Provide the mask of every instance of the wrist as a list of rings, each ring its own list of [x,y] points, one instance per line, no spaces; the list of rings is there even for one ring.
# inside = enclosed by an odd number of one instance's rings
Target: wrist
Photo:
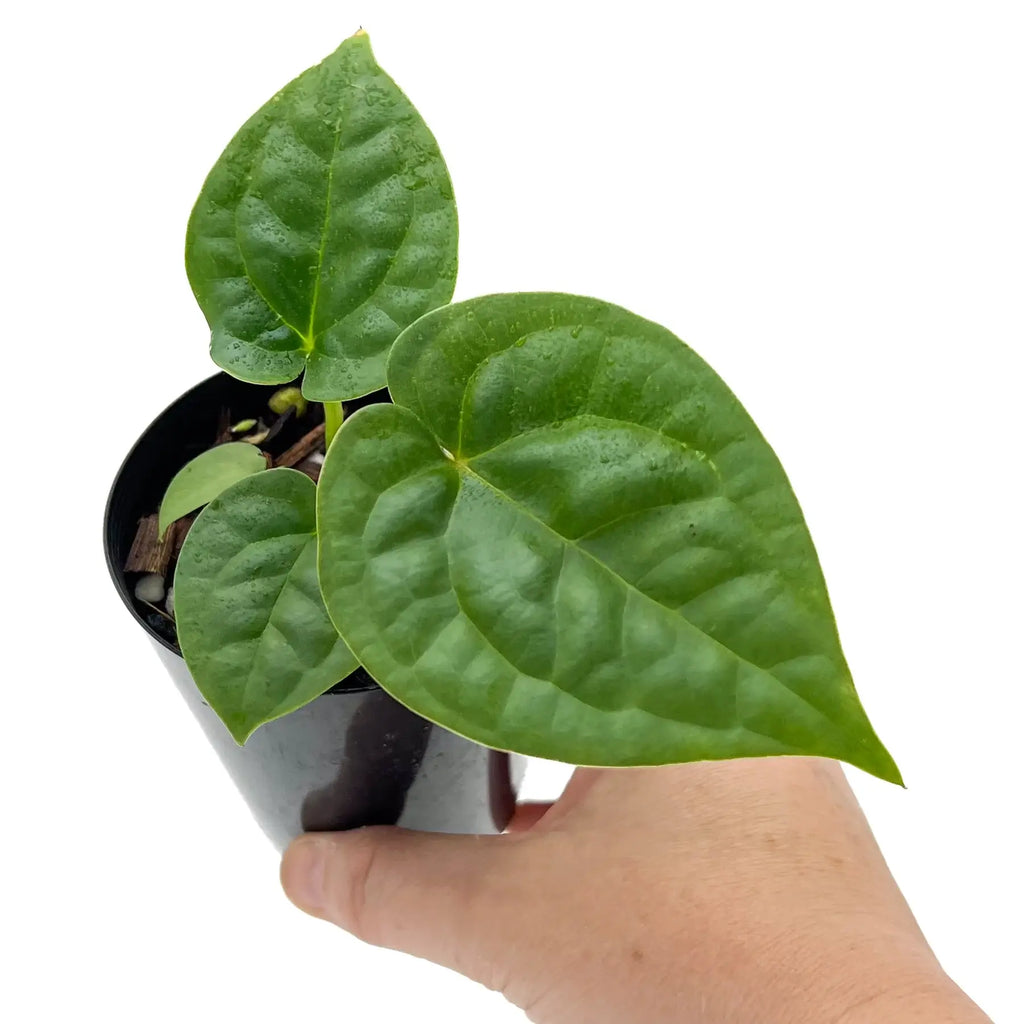
[[[885,989],[867,995],[843,1009],[834,1020],[834,1024],[930,1024],[991,1024],[990,1018],[946,975],[939,971],[935,974],[904,980]],[[832,1018],[826,1018],[832,1024]]]
[[[773,989],[780,998],[776,1003],[778,1021],[788,1024],[966,1024],[991,1024],[989,1019],[944,972],[922,936],[881,930],[853,937],[848,932],[840,943],[826,941],[783,964],[776,962]]]

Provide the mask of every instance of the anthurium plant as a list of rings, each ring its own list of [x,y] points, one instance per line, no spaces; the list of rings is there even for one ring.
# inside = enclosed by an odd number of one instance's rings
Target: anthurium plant
[[[701,357],[668,330],[607,302],[565,294],[498,294],[449,305],[455,283],[457,223],[451,182],[436,142],[414,107],[374,60],[366,34],[359,33],[272,98],[240,129],[210,173],[189,222],[186,255],[190,283],[212,329],[212,358],[224,370],[254,384],[301,382],[301,400],[325,405],[326,453],[318,483],[292,468],[271,468],[243,441],[219,445],[185,467],[167,491],[160,526],[205,504],[183,544],[175,574],[175,613],[180,646],[197,686],[240,744],[262,725],[312,701],[361,665],[395,698],[429,720],[491,747],[586,765],[627,766],[779,754],[836,757],[896,783],[900,772],[870,726],[853,687],[811,537],[779,460],[735,396]],[[375,392],[381,397],[345,418],[345,403]]]

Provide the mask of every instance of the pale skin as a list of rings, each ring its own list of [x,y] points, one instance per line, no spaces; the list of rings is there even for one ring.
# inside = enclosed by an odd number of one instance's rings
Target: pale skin
[[[562,797],[552,805],[524,805],[506,836],[447,836],[383,827],[301,837],[286,851],[280,875],[287,895],[302,909],[371,942],[435,961],[504,994],[537,1024],[988,1024],[990,1019],[943,973],[888,870],[841,768],[833,762],[809,758],[769,758],[644,769],[578,769]]]

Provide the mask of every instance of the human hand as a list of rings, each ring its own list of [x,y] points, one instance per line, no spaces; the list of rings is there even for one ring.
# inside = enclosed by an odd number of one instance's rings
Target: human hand
[[[786,757],[616,770],[579,769],[554,805],[523,805],[506,836],[454,836],[375,827],[345,833],[305,835],[290,846],[282,862],[281,883],[302,910],[335,923],[363,940],[433,960],[501,992],[539,1024],[724,1024],[982,1024],[989,1019],[943,974],[893,880],[838,764],[818,759]]]

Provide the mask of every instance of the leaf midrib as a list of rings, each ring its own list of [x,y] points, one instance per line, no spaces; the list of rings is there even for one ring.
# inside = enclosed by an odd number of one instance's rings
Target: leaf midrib
[[[771,671],[748,660],[689,620],[681,611],[669,608],[646,594],[600,559],[571,539],[564,536],[506,492],[470,467],[467,463],[457,461],[456,465],[460,473],[464,472],[477,480],[502,500],[528,518],[540,525],[544,530],[560,540],[563,544],[571,546],[587,559],[608,573],[641,598],[677,616],[694,630],[743,664],[769,677],[779,686],[798,699],[814,712],[832,725],[837,726],[828,715],[805,697],[788,686]]]
[[[458,593],[453,586],[453,593],[457,609],[485,644],[518,675],[539,682],[546,682],[555,687],[564,696],[591,710],[595,710],[594,705],[589,704],[577,694],[560,686],[552,679],[544,679],[523,670],[501,651],[464,606]],[[718,733],[739,731],[767,740],[787,750],[796,750],[792,746],[776,737],[753,728],[746,724],[740,723],[724,728],[709,726],[660,713],[633,703],[627,708],[619,709],[611,713],[638,712],[660,721],[705,731]],[[412,669],[430,653],[427,647],[408,668]],[[507,706],[515,681],[503,696],[503,706]],[[441,704],[446,703],[434,693],[430,695]],[[810,705],[815,712],[820,713]]]
[[[314,350],[314,328],[319,299],[321,275],[323,260],[331,217],[335,164],[340,145],[342,114],[339,114],[334,126],[334,141],[329,162],[324,216],[321,228],[310,313],[309,324],[305,335],[301,335],[303,351],[308,354]]]

